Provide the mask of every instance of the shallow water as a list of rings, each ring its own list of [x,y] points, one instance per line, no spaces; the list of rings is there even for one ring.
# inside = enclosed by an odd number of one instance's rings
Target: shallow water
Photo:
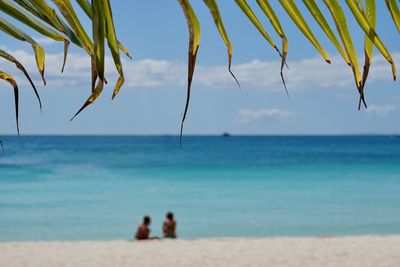
[[[83,137],[22,137],[22,147],[16,137],[4,137],[5,153],[0,160],[0,241],[33,240],[82,240],[127,239],[132,238],[135,228],[145,213],[151,215],[153,222],[151,226],[153,235],[160,235],[162,221],[167,211],[172,210],[178,221],[178,236],[184,238],[228,236],[288,236],[379,234],[400,233],[400,138],[388,136],[296,137],[185,137],[183,151],[179,147],[179,137],[111,137],[87,136]]]

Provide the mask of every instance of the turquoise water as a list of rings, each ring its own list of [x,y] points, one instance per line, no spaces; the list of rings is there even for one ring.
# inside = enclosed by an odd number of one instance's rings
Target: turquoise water
[[[35,240],[91,240],[130,239],[143,215],[148,214],[154,219],[151,226],[153,235],[160,235],[162,221],[167,211],[172,210],[178,221],[178,236],[184,238],[233,236],[308,236],[321,235],[400,234],[400,138],[385,136],[315,137],[185,137],[183,150],[179,149],[179,137],[89,137],[22,137],[22,147],[16,137],[4,137],[5,152],[0,161],[0,241]]]

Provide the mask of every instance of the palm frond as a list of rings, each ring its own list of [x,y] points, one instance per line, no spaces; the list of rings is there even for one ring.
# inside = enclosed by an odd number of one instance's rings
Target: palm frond
[[[299,29],[317,50],[319,52],[326,62],[330,63],[330,58],[328,54],[315,36],[312,31],[308,24],[302,15],[296,4],[293,0],[279,0],[282,6],[288,14]]]
[[[386,2],[387,7],[390,13],[394,23],[398,31],[400,32],[400,11],[398,6],[396,0],[385,0]]]
[[[92,19],[92,11],[90,2],[87,0],[77,0],[77,2],[79,5],[84,11],[87,16],[91,19]],[[123,52],[128,58],[132,59],[132,57],[130,53],[121,42],[117,40],[117,43],[119,50]],[[111,9],[111,5],[109,4],[108,5]],[[112,16],[111,17],[112,19]]]
[[[235,0],[235,1],[242,11],[248,18],[252,23],[254,26],[260,33],[264,38],[279,54],[281,57],[281,53],[279,49],[268,33],[266,31],[259,20],[254,12],[248,4],[246,0]]]
[[[356,87],[360,94],[364,103],[365,107],[367,107],[362,95],[361,90],[361,82],[362,84],[361,77],[360,68],[357,53],[352,40],[345,14],[342,8],[339,3],[335,0],[324,0],[324,1],[330,12],[335,23],[338,32],[348,57],[349,58],[355,81]]]
[[[189,37],[188,60],[188,74],[187,91],[186,102],[184,112],[181,123],[180,138],[180,144],[182,147],[182,140],[183,128],[187,113],[189,105],[191,92],[191,88],[195,67],[197,55],[200,43],[201,34],[200,29],[200,24],[198,19],[193,9],[188,0],[177,0],[181,6],[186,19],[189,31]]]
[[[325,18],[325,17],[315,1],[316,0],[303,0],[303,2],[307,8],[326,35],[331,42],[336,48],[343,58],[348,65],[350,65],[350,61],[343,47],[333,31]]]
[[[37,67],[41,76],[43,80],[44,84],[46,84],[45,77],[44,79],[45,61],[45,53],[43,48],[31,37],[19,28],[13,25],[6,20],[4,18],[0,17],[0,30],[4,32],[18,40],[27,42],[32,46],[35,56]]]
[[[236,77],[231,70],[232,58],[233,51],[231,42],[227,33],[221,16],[219,8],[215,0],[204,0],[205,3],[209,9],[215,24],[227,48],[228,54],[228,70],[240,88],[240,84]]]
[[[131,58],[130,54],[118,39],[116,32],[110,0],[76,0],[76,6],[69,0],[0,0],[0,11],[44,36],[64,43],[64,60],[60,69],[64,70],[69,44],[71,43],[84,50],[91,59],[92,78],[90,95],[74,117],[99,97],[107,81],[105,75],[105,69],[106,41],[117,72],[119,76],[113,90],[112,99],[116,97],[124,83],[125,79],[120,52],[124,53]],[[322,1],[308,0],[301,0],[308,11],[328,39],[351,68],[360,99],[366,107],[364,96],[364,90],[372,61],[374,46],[391,65],[393,79],[396,79],[396,69],[392,56],[377,33],[376,24],[376,0],[326,0]],[[256,0],[259,9],[267,18],[282,42],[281,51],[263,26],[256,14],[257,10],[251,8],[246,0],[235,0],[236,4],[251,23],[267,42],[271,46],[277,51],[281,58],[280,74],[285,88],[287,90],[283,73],[288,51],[288,38],[284,31],[284,25],[281,14],[275,9],[269,0]],[[189,31],[188,66],[186,101],[180,131],[182,143],[183,126],[187,115],[197,55],[200,43],[200,22],[189,0],[178,0],[186,19]],[[315,35],[313,30],[295,0],[279,0],[280,5],[301,32],[326,62],[330,63],[330,58],[322,43],[321,38]],[[37,68],[45,84],[45,53],[43,48],[28,34],[13,23],[0,16],[0,30],[17,40],[27,42],[32,46],[35,56]],[[218,0],[203,0],[208,9],[228,52],[228,70],[239,85],[239,83],[231,70],[233,46],[227,32],[228,25],[224,25]],[[361,75],[359,60],[348,24],[349,18],[355,19],[358,29],[364,33],[364,67]],[[25,76],[33,88],[41,106],[41,102],[36,88],[25,68],[16,58],[6,51],[0,49],[0,56],[15,65]],[[384,0],[396,27],[400,33],[400,11],[396,0]],[[15,98],[17,127],[19,133],[18,118],[18,88],[16,80],[6,72],[0,72],[0,79],[5,80],[13,86]],[[84,24],[78,15],[83,11],[89,19],[91,24],[91,29],[85,29]],[[324,3],[332,17],[333,23],[328,22],[327,16],[319,7]],[[343,10],[341,2],[345,4],[352,12],[346,14]]]
[[[369,73],[370,65],[371,65],[374,47],[374,45],[367,34],[365,34],[364,43],[364,56],[365,60],[364,64],[362,77],[361,92],[358,108],[360,110],[361,105],[361,101],[364,97],[364,90],[365,86]],[[366,0],[365,11],[364,13],[371,27],[375,30],[376,26],[376,4],[375,0]]]
[[[32,80],[25,68],[16,58],[7,52],[1,49],[0,50],[0,56],[10,62],[14,63],[18,69],[22,72],[27,79],[31,85],[37,98],[39,103],[40,109],[42,109],[42,105],[41,100],[35,85]]]
[[[284,32],[280,22],[276,14],[270,5],[268,0],[257,0],[257,2],[260,7],[269,20],[274,29],[279,36],[281,37],[282,41],[282,51],[281,62],[280,73],[283,84],[286,92],[289,97],[289,95],[283,74],[283,69],[286,63],[286,58],[288,51],[288,40]]]
[[[15,112],[16,126],[18,135],[20,135],[19,122],[19,89],[16,80],[10,75],[0,70],[0,79],[5,81],[7,82],[13,87],[15,104]]]
[[[378,35],[373,26],[371,26],[365,13],[360,10],[360,9],[353,0],[346,0],[346,2],[348,6],[353,14],[360,27],[365,33],[371,41],[376,47],[380,52],[385,59],[391,64],[393,79],[396,80],[396,68],[393,60],[391,55]]]

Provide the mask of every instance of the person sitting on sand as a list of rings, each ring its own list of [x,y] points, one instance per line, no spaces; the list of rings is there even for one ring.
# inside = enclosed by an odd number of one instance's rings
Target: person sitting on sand
[[[176,238],[176,222],[174,219],[173,213],[172,212],[168,212],[166,216],[166,219],[163,224],[163,237],[166,238]]]
[[[150,237],[150,230],[149,225],[151,224],[151,220],[149,216],[145,216],[141,225],[138,228],[135,237],[136,240],[145,240],[160,239],[157,237]]]

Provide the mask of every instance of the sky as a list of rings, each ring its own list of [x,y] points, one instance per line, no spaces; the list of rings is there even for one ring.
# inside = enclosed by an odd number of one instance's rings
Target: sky
[[[227,52],[210,15],[203,1],[191,1],[198,15],[202,28],[202,36],[192,88],[192,96],[184,130],[184,134],[220,134],[224,132],[247,135],[344,134],[400,134],[400,98],[399,83],[392,80],[390,66],[375,50],[369,78],[366,89],[367,110],[357,111],[358,97],[351,71],[304,8],[301,1],[297,1],[314,32],[330,55],[332,64],[327,64],[299,31],[277,2],[271,1],[281,19],[281,23],[289,40],[288,68],[284,72],[290,96],[286,95],[280,77],[280,59],[277,53],[261,36],[233,1],[218,1],[228,34],[233,45],[233,71],[241,84],[240,89],[227,71]],[[188,31],[185,18],[177,1],[113,1],[112,5],[118,37],[133,55],[132,61],[122,55],[126,82],[116,100],[111,100],[116,73],[112,60],[107,56],[106,73],[109,83],[98,100],[71,122],[69,121],[90,94],[90,69],[89,58],[81,49],[71,46],[65,71],[61,74],[63,44],[45,38],[23,26],[20,26],[37,39],[46,50],[46,71],[47,85],[43,86],[35,66],[34,57],[30,46],[0,33],[0,47],[10,52],[24,64],[35,81],[41,96],[44,108],[40,110],[32,90],[12,64],[0,59],[0,69],[12,74],[17,78],[21,88],[20,113],[20,127],[22,135],[41,134],[61,135],[100,134],[115,135],[178,134],[186,97]],[[400,59],[399,35],[383,2],[377,0],[378,18],[377,31],[397,63]],[[16,134],[13,92],[7,83],[0,81],[0,135]],[[364,36],[353,19],[349,19],[350,28],[362,65]],[[281,41],[254,1],[247,1],[255,10],[266,30],[279,46]],[[81,18],[89,30],[91,26],[81,11]],[[321,5],[330,22],[329,12]]]

